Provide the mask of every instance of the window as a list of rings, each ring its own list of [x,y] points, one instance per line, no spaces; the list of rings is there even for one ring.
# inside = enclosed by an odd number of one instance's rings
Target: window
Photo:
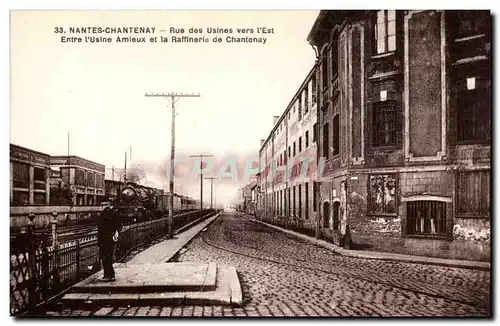
[[[296,142],[294,142],[293,145],[293,155],[295,158],[296,154]]]
[[[298,150],[300,154],[302,151],[302,137],[299,137],[298,144]]]
[[[490,217],[491,205],[490,195],[491,193],[491,185],[490,170],[485,171],[462,171],[457,173],[457,217],[478,217],[485,218]]]
[[[316,212],[317,208],[317,182],[315,181],[313,181],[313,212]]]
[[[375,30],[376,48],[377,54],[383,54],[381,53],[391,52],[396,50],[396,10],[381,10],[377,12],[377,22],[375,25]]]
[[[330,224],[330,203],[328,202],[324,202],[323,205],[323,227],[325,228],[329,228]]]
[[[99,174],[97,174],[96,177],[96,188],[101,189],[103,188],[103,179],[104,179],[103,175]]]
[[[308,148],[309,146],[309,133],[308,129],[305,133],[305,148]]]
[[[305,183],[305,188],[304,186],[305,192],[305,219],[308,219],[309,217],[309,183]]]
[[[453,30],[456,34],[457,39],[484,34],[489,34],[490,28],[490,20],[491,16],[489,10],[459,10],[454,12],[455,16]]]
[[[293,186],[293,208],[292,213],[293,215],[291,216],[296,216],[296,210],[295,212],[296,206],[296,198],[295,200],[296,194],[296,188],[297,187]]]
[[[369,212],[373,214],[396,214],[396,176],[393,174],[385,174],[383,175],[371,175],[369,178]]]
[[[311,89],[312,95],[312,105],[316,104],[316,98],[317,86],[316,73],[314,73],[312,77],[312,91]]]
[[[85,186],[85,173],[83,170],[77,169],[76,168],[75,175],[75,185],[80,186]]]
[[[317,141],[317,132],[318,132],[317,128],[317,124],[316,122],[313,126],[313,142],[316,143]]]
[[[339,154],[340,152],[340,136],[339,138],[340,133],[340,129],[339,114],[336,114],[333,119],[333,154],[334,156]]]
[[[306,115],[309,111],[309,82],[304,90],[304,109],[304,115]]]
[[[300,185],[298,185],[298,217],[301,218],[302,218],[302,186]]]
[[[280,201],[280,215],[283,215],[284,209],[283,211],[284,203],[284,197],[283,190],[281,190],[279,191]]]
[[[476,142],[489,141],[491,138],[491,134],[490,83],[489,79],[474,77],[465,78],[460,86],[457,96],[457,138],[458,142]]]
[[[340,202],[336,201],[333,204],[333,230],[339,230],[340,222]]]
[[[290,212],[291,208],[291,188],[288,188],[288,192],[287,209],[287,216],[291,216]]]
[[[46,186],[45,177],[45,169],[43,168],[38,167],[34,167],[34,189],[43,190],[45,190],[45,184]]]
[[[446,205],[444,202],[432,201],[416,201],[407,203],[407,233],[413,235],[445,235],[446,231]]]
[[[299,93],[298,100],[297,99],[298,113],[298,120],[300,121],[302,118],[302,93]]]
[[[396,107],[394,101],[385,101],[383,102],[375,102],[373,105],[373,146],[377,147],[390,146],[396,146],[397,116]]]
[[[326,160],[327,159],[329,158],[329,125],[327,122],[324,126],[323,131],[323,158],[324,156]]]
[[[338,72],[338,44],[337,39],[338,35],[336,33],[333,38],[332,45],[331,63],[332,79],[334,79]]]
[[[18,188],[29,189],[29,166],[28,164],[13,162],[12,165],[13,169],[12,172],[13,182],[13,186],[14,188]]]
[[[27,191],[13,191],[13,195],[12,202],[13,205],[29,205],[29,192]]]
[[[323,51],[322,66],[322,88],[324,91],[328,84],[328,63],[327,58],[328,60],[327,52],[326,48],[324,52]]]
[[[46,194],[44,193],[35,193],[34,196],[34,204],[37,205],[44,205],[45,203]]]
[[[291,155],[291,148],[289,145],[288,150],[288,156],[290,159]]]
[[[287,153],[286,155],[287,151],[285,150],[283,154],[283,164],[286,165],[287,163]]]
[[[34,167],[34,180],[37,181],[45,182],[45,170],[44,168]]]

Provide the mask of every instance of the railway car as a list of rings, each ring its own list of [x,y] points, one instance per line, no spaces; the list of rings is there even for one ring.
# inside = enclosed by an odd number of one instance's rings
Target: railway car
[[[169,197],[169,193],[162,190],[137,184],[132,182],[127,182],[120,191],[115,202],[120,213],[124,218],[126,223],[143,221],[161,217],[168,213],[170,204]],[[173,210],[174,214],[199,209],[199,201],[187,196],[173,193]]]
[[[117,206],[118,210],[127,222],[134,222],[152,219],[160,216],[162,212],[161,205],[163,205],[162,194],[163,191],[158,189],[144,186],[136,184],[137,183],[127,182],[118,197]]]

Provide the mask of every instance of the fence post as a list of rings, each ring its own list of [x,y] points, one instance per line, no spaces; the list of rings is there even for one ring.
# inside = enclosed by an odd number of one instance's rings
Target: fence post
[[[28,262],[29,284],[28,309],[30,314],[35,314],[38,300],[37,295],[36,286],[37,288],[36,255],[35,232],[35,222],[34,224],[35,214],[33,213],[29,213],[28,232],[28,240],[29,244],[28,247]]]
[[[43,301],[45,302],[44,309],[46,309],[48,304],[48,300],[50,296],[49,293],[50,289],[49,284],[50,272],[49,261],[49,257],[48,242],[45,234],[41,243],[42,248],[41,249],[41,269],[40,290],[42,291]]]
[[[57,227],[58,220],[57,219],[58,214],[55,210],[52,214],[53,218],[51,221],[52,233],[52,238],[53,260],[53,278],[54,282],[53,285],[57,293],[60,288],[60,279],[59,270],[60,264],[59,245]]]
[[[79,281],[80,279],[80,239],[76,239],[76,281]]]

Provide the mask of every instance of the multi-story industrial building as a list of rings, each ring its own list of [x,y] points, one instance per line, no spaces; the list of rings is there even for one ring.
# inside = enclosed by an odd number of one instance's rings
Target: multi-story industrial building
[[[260,148],[259,198],[258,206],[264,219],[273,222],[280,216],[298,216],[321,237],[340,245],[350,244],[358,248],[451,258],[490,260],[491,164],[491,15],[489,11],[451,11],[429,10],[424,11],[364,10],[360,11],[321,11],[307,39],[317,53],[316,65],[305,84],[319,85],[309,94],[315,99],[311,106],[317,114],[304,126],[304,111],[297,110],[296,104],[304,91],[303,85]],[[317,122],[317,142],[311,150],[317,151],[317,174],[309,175],[307,180],[279,182],[270,178],[269,168],[273,160],[278,162],[295,157],[304,145],[305,130],[312,134],[311,121]],[[308,216],[303,209],[309,204],[314,207]]]
[[[50,185],[49,181],[50,169],[50,155],[31,150],[14,144],[10,144],[10,206],[27,205],[48,205],[50,200]]]
[[[257,217],[263,220],[275,222],[295,223],[297,227],[314,228],[313,212],[316,208],[313,198],[313,182],[316,178],[316,143],[314,130],[317,118],[316,77],[316,68],[313,68],[302,83],[282,115],[274,117],[274,126],[267,139],[261,141],[261,147],[259,152],[260,172],[258,176]]]
[[[53,169],[60,171],[60,177],[62,181],[61,188],[69,188],[72,194],[72,205],[81,205],[92,206],[99,205],[101,201],[106,201],[104,189],[105,166],[76,156],[52,156],[50,159],[50,164]]]

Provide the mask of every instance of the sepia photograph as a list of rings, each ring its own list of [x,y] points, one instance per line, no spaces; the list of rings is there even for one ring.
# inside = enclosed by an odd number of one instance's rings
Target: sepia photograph
[[[492,104],[493,12],[487,8],[423,10],[370,9],[342,10],[336,8],[311,10],[56,10],[12,9],[9,13],[9,157],[10,195],[9,264],[11,317],[115,317],[206,318],[315,317],[492,318]]]

